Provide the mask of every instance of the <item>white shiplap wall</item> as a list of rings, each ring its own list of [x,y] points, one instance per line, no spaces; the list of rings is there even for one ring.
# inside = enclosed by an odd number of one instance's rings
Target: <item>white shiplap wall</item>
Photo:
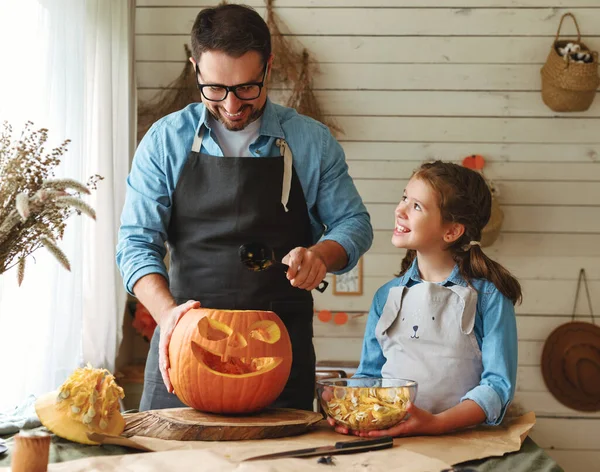
[[[600,0],[314,0],[276,0],[277,12],[301,45],[307,47],[320,65],[321,74],[315,78],[315,90],[325,109],[346,132],[341,138],[353,177],[371,213],[376,238],[364,261],[364,296],[344,297],[315,293],[316,308],[350,312],[353,318],[344,326],[315,322],[318,359],[359,361],[361,337],[372,294],[398,270],[401,255],[389,242],[393,222],[392,211],[412,170],[424,159],[439,158],[458,161],[464,156],[478,152],[487,158],[485,173],[498,184],[506,219],[500,239],[485,251],[507,266],[522,282],[525,302],[517,308],[520,344],[518,403],[539,415],[533,436],[569,472],[596,470],[600,461],[600,412],[586,414],[569,409],[556,401],[546,390],[540,370],[540,358],[544,340],[553,329],[570,318],[579,268],[586,267],[594,306],[600,309],[600,98],[584,113],[556,114],[541,102],[539,74],[565,6],[575,13],[588,45],[600,50]],[[185,61],[183,47],[199,8],[216,3],[202,0],[136,0],[136,67],[139,98],[149,98],[178,75]],[[264,14],[264,3],[260,0],[245,0]],[[586,305],[582,298],[577,313],[586,316]],[[271,97],[281,98],[286,92],[274,90]],[[563,31],[571,33],[575,30],[569,22]]]

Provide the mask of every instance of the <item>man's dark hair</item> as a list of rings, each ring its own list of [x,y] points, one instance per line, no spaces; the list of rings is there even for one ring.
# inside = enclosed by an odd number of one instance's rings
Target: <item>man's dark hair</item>
[[[260,53],[265,64],[271,53],[271,39],[270,32],[266,23],[258,13],[250,7],[244,5],[230,4],[224,4],[216,7],[203,9],[197,16],[192,29],[191,36],[192,54],[197,63],[203,52],[215,50],[223,52],[233,57],[239,57],[250,51],[256,51]]]

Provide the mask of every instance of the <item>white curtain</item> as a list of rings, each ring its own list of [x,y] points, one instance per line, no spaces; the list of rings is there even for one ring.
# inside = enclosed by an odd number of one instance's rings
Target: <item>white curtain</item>
[[[8,120],[18,132],[27,119],[49,130],[50,148],[69,138],[71,142],[57,171],[57,176],[74,178],[83,182],[93,173],[105,177],[87,200],[97,211],[97,221],[76,214],[68,220],[65,235],[59,244],[71,262],[71,272],[66,272],[43,248],[28,259],[24,283],[17,288],[15,271],[10,271],[0,276],[0,411],[17,405],[29,394],[37,395],[57,388],[75,368],[87,362],[113,370],[118,347],[121,339],[125,294],[114,260],[114,251],[132,143],[130,123],[132,67],[131,41],[133,0],[3,0],[0,5],[0,121]]]

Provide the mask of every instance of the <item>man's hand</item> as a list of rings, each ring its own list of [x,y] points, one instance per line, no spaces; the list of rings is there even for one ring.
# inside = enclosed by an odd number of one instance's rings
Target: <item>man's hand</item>
[[[169,354],[169,344],[174,330],[179,320],[190,310],[201,307],[200,302],[192,300],[189,300],[184,304],[171,308],[160,315],[160,328],[159,351],[159,368],[168,393],[174,393],[169,374],[170,365]]]
[[[311,291],[318,286],[325,277],[327,272],[327,267],[322,257],[317,251],[301,247],[297,247],[292,250],[283,258],[282,262],[290,267],[287,272],[287,277],[292,286]]]

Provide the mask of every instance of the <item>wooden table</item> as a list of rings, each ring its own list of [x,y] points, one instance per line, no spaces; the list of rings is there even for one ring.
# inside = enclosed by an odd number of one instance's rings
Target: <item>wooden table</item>
[[[523,443],[520,451],[502,456],[467,462],[455,466],[454,470],[486,472],[563,472],[562,468],[551,458],[531,439],[527,438]],[[92,446],[75,443],[53,436],[50,448],[50,463],[57,463],[95,456],[109,456],[131,454],[145,454],[142,452],[125,447],[112,445]],[[10,463],[10,456],[14,443],[11,436],[5,437],[9,450],[7,454],[0,455],[0,471],[8,472]],[[224,443],[215,442],[213,447],[218,448]],[[307,458],[302,461],[316,461],[318,458]],[[376,453],[385,455],[386,451],[380,451]]]

